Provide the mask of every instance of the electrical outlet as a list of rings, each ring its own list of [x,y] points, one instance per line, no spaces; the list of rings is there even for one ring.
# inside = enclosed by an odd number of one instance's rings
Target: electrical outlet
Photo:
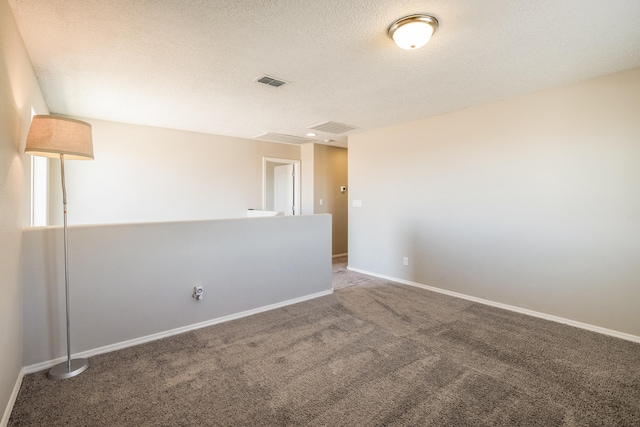
[[[192,297],[198,300],[202,300],[203,298],[203,287],[201,286],[196,286],[193,288],[193,292]]]
[[[408,266],[409,264],[409,259],[408,257],[404,257],[403,260],[403,264],[404,266]]]

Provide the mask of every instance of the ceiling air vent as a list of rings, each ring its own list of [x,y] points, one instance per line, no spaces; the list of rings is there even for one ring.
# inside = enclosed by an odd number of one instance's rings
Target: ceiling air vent
[[[352,130],[357,129],[357,127],[341,123],[328,121],[311,127],[309,129],[336,134],[340,134],[345,133]]]
[[[256,82],[275,87],[279,87],[284,85],[288,83],[288,82],[270,76],[264,75],[263,75],[253,80],[256,81]]]
[[[289,144],[294,144],[298,145],[310,142],[314,142],[314,140],[312,139],[291,135],[275,133],[263,133],[265,134],[258,135],[253,138],[263,140],[274,142]]]

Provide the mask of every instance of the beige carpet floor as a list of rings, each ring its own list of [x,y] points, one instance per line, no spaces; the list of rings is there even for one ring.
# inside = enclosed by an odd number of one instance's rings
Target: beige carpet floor
[[[91,358],[91,368],[80,376],[62,381],[49,381],[43,371],[25,376],[9,426],[640,426],[640,345],[614,338],[350,272],[346,268],[346,259],[336,259],[334,266],[335,291],[333,295]]]

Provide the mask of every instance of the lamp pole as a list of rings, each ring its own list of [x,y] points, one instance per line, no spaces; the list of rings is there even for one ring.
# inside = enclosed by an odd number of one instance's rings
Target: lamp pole
[[[48,378],[53,379],[61,379],[70,378],[79,374],[86,370],[89,366],[89,360],[83,358],[71,359],[70,324],[70,296],[69,279],[68,256],[68,240],[67,217],[67,203],[65,179],[64,164],[64,154],[60,153],[60,160],[63,200],[63,218],[64,240],[64,256],[65,278],[66,319],[66,333],[67,361],[54,366],[47,374]]]
[[[32,119],[25,147],[25,153],[33,155],[60,159],[61,179],[63,198],[64,260],[65,282],[66,332],[67,360],[54,366],[46,375],[51,379],[63,379],[73,377],[85,371],[89,366],[89,362],[86,358],[71,359],[70,324],[70,298],[68,248],[67,204],[64,162],[65,158],[73,160],[90,160],[94,159],[92,137],[90,124],[82,121],[67,117],[44,115],[35,115]]]

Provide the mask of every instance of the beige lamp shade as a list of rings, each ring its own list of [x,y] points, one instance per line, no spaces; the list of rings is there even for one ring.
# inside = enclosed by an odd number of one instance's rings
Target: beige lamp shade
[[[37,115],[33,117],[30,129],[27,138],[25,153],[38,156],[51,157],[58,157],[62,153],[65,159],[82,160],[90,160],[94,158],[93,150],[91,125],[85,122],[65,117],[46,115]]]

